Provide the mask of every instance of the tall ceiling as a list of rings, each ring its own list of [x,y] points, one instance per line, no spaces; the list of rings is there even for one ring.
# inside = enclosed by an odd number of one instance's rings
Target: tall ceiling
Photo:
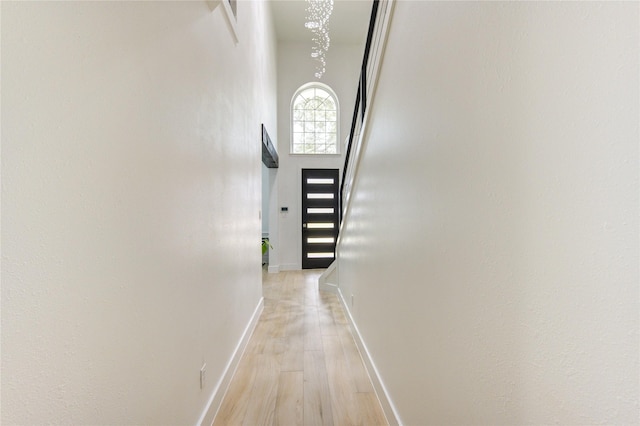
[[[366,38],[372,6],[372,0],[334,0],[333,11],[329,21],[329,33],[332,44],[360,44],[364,45]],[[307,2],[303,0],[270,0],[274,19],[274,23],[278,40],[283,41],[311,41],[312,32],[305,27]]]

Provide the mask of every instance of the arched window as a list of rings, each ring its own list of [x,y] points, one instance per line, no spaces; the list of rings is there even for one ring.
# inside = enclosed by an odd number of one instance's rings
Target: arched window
[[[326,85],[319,83],[309,83],[299,88],[292,100],[292,121],[291,154],[339,154],[338,133],[338,122],[339,114],[337,98],[332,90]]]

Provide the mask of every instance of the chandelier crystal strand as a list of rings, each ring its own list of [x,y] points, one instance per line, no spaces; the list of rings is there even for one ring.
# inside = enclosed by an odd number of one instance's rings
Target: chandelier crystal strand
[[[315,74],[316,78],[321,78],[325,71],[326,63],[325,55],[330,46],[329,27],[329,19],[332,13],[334,0],[307,0],[307,21],[304,26],[313,32],[312,40],[315,44],[312,48],[311,57],[317,60],[318,63]]]

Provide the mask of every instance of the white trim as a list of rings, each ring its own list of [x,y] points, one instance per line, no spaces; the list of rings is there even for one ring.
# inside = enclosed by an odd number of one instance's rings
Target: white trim
[[[324,291],[333,293],[337,294],[339,289],[338,287],[339,283],[338,270],[338,261],[334,260],[328,268],[322,273],[318,279],[318,288],[320,291]]]
[[[280,271],[280,266],[278,265],[269,265],[268,268],[268,273],[279,273]]]
[[[227,0],[220,0],[229,28],[235,43],[239,43],[237,24],[237,18],[234,14]],[[238,4],[241,2],[237,2],[237,6]]]
[[[373,56],[369,56],[369,63],[371,71],[368,77],[367,84],[370,90],[367,90],[368,103],[368,107],[363,118],[356,140],[352,141],[352,146],[348,168],[346,172],[342,177],[345,186],[346,192],[343,202],[343,219],[340,230],[339,237],[342,233],[342,228],[350,212],[351,200],[351,194],[355,185],[357,173],[360,164],[362,148],[365,143],[368,136],[368,127],[367,125],[371,111],[375,107],[374,102],[379,77],[384,55],[395,4],[395,0],[386,0],[380,3],[381,7],[386,5],[386,9],[378,9],[378,19],[383,19],[380,25],[380,33],[379,41],[372,52]],[[340,244],[340,236],[336,244]],[[381,17],[380,13],[387,12]]]
[[[279,268],[281,272],[282,271],[287,271],[302,270],[301,265],[293,263],[289,264],[281,264]]]
[[[339,287],[337,287],[337,294],[345,312],[355,341],[372,383],[376,394],[381,404],[383,411],[390,426],[401,426],[402,422],[398,412],[382,380],[370,354],[352,316],[347,304]]]
[[[289,155],[299,157],[303,157],[305,156],[311,158],[316,158],[326,156],[324,157],[338,156],[338,157],[342,155],[342,153],[338,152],[340,153],[321,153],[317,154],[301,153],[289,153]]]
[[[323,282],[319,282],[318,287],[319,291],[327,292],[335,294],[338,294],[339,290],[339,288],[336,284]]]
[[[212,425],[219,410],[224,396],[227,391],[232,378],[243,355],[252,334],[255,329],[264,307],[264,298],[261,297],[259,302],[249,322],[246,327],[238,344],[221,377],[215,387],[205,409],[198,420],[198,425]]]
[[[371,111],[374,106],[374,99],[390,25],[395,0],[386,0],[386,13],[382,16],[383,20],[380,25],[380,36],[370,59],[369,65],[367,94],[368,98],[368,107],[360,127],[359,133],[352,148],[349,169],[342,179],[349,179],[346,183],[347,191],[343,213],[343,219],[336,247],[336,260],[340,260],[340,249],[344,224],[348,219],[351,208],[351,192],[355,185],[361,158],[362,146],[366,141],[368,129],[367,125]],[[336,287],[338,297],[346,314],[353,336],[387,420],[391,426],[402,425],[402,420],[386,388],[378,370],[358,328],[338,283]]]
[[[222,4],[223,15],[225,16],[227,23],[233,39],[235,43],[239,43],[237,24],[237,19],[227,1],[228,0],[205,0],[208,5],[211,12],[213,12],[218,6],[218,5]]]

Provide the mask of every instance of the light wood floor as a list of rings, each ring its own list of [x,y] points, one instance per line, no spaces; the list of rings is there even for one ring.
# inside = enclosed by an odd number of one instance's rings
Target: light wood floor
[[[337,426],[358,425],[388,425],[352,336],[343,310],[336,295],[318,291],[317,281],[321,271],[305,270],[263,275],[264,310],[217,414],[214,425],[306,425],[333,425]]]

